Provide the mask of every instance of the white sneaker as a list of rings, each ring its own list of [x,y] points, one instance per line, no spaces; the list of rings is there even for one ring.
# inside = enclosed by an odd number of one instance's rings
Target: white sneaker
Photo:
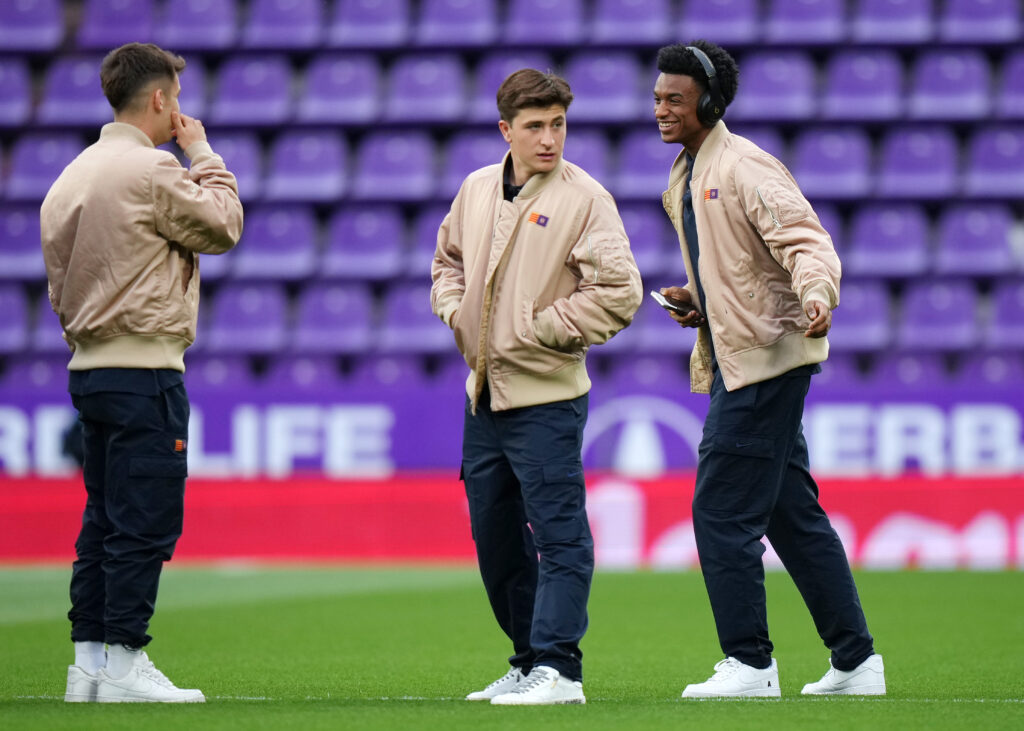
[[[585,704],[586,700],[583,694],[582,682],[570,680],[561,676],[557,670],[546,666],[536,666],[527,677],[522,680],[513,691],[498,695],[491,699],[491,705],[543,705],[566,704]]]
[[[728,657],[714,665],[715,672],[713,676],[703,683],[686,685],[681,698],[758,697],[780,697],[777,663],[774,658],[768,668],[760,669],[747,665],[732,657]]]
[[[883,658],[877,654],[872,654],[854,670],[844,671],[836,669],[830,664],[830,668],[819,682],[806,684],[802,690],[802,695],[886,695]]]
[[[525,677],[518,667],[512,667],[505,675],[494,681],[482,690],[470,693],[466,696],[466,700],[473,701],[490,700],[498,695],[513,691]]]
[[[201,691],[194,689],[179,689],[150,661],[146,653],[140,650],[131,669],[125,677],[116,679],[109,677],[105,669],[100,669],[97,673],[96,701],[101,703],[152,702],[177,703],[204,703],[205,698]]]
[[[90,674],[77,665],[70,665],[68,669],[65,698],[65,702],[96,702],[96,697],[98,680],[97,675]]]

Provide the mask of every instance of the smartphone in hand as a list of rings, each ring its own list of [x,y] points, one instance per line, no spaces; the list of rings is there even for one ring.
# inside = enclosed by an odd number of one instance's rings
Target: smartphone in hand
[[[659,305],[665,309],[676,313],[680,315],[685,315],[698,309],[690,303],[673,298],[668,297],[655,290],[651,290],[650,295]]]

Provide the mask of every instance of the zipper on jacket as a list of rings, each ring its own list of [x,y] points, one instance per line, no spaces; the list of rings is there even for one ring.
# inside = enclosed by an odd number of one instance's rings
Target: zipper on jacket
[[[757,194],[759,198],[771,217],[777,230],[781,230],[783,227],[774,212],[768,204],[762,194],[759,188],[755,188]]]

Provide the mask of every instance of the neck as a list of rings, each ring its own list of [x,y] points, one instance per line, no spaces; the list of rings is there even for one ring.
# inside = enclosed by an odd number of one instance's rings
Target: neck
[[[163,140],[158,140],[156,126],[153,120],[144,115],[126,113],[114,114],[114,121],[118,123],[128,124],[137,127],[152,141],[155,146],[163,143]]]

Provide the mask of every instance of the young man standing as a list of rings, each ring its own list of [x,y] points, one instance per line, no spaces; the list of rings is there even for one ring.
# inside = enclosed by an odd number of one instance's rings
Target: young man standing
[[[806,602],[822,640],[831,651],[831,668],[820,681],[804,686],[803,694],[885,694],[883,659],[875,652],[843,547],[818,501],[818,488],[810,474],[807,447],[800,423],[809,382],[827,356],[831,311],[839,302],[840,263],[830,238],[791,175],[780,162],[744,138],[730,133],[721,119],[737,88],[737,66],[729,54],[714,44],[698,40],[690,46],[672,45],[658,51],[659,74],[654,91],[655,115],[663,142],[684,146],[672,168],[663,203],[678,234],[688,280],[686,287],[668,287],[661,292],[694,307],[688,314],[669,313],[682,326],[700,328],[690,365],[692,391],[711,394],[700,448],[692,515],[699,557],[725,660],[718,663],[710,680],[686,686],[682,697],[779,696],[778,673],[767,625],[761,538],[767,535]]]
[[[98,141],[80,154],[55,181],[41,207],[41,232],[51,300],[71,350],[69,390],[83,426],[86,502],[70,587],[75,664],[68,668],[66,702],[204,702],[200,690],[178,688],[151,663],[144,651],[163,562],[169,560],[182,529],[189,405],[183,384],[183,353],[195,338],[199,291],[198,253],[220,254],[232,248],[241,236],[243,215],[235,179],[207,142],[202,123],[179,112],[178,96],[184,60],[151,44],[130,43],[106,55],[99,76],[116,121],[103,127]],[[154,148],[174,138],[192,163],[186,171],[172,154]]]
[[[466,698],[504,705],[584,703],[580,641],[587,627],[587,604],[593,569],[593,544],[586,513],[581,450],[590,383],[585,366],[587,348],[604,342],[630,322],[642,296],[640,277],[612,196],[583,170],[562,158],[568,108],[573,98],[567,82],[551,74],[525,68],[510,75],[498,89],[499,128],[510,149],[503,161],[468,175],[441,226],[432,271],[432,305],[435,313],[454,330],[455,341],[471,371],[467,379],[462,471],[481,574],[497,622],[514,644],[508,674]]]

